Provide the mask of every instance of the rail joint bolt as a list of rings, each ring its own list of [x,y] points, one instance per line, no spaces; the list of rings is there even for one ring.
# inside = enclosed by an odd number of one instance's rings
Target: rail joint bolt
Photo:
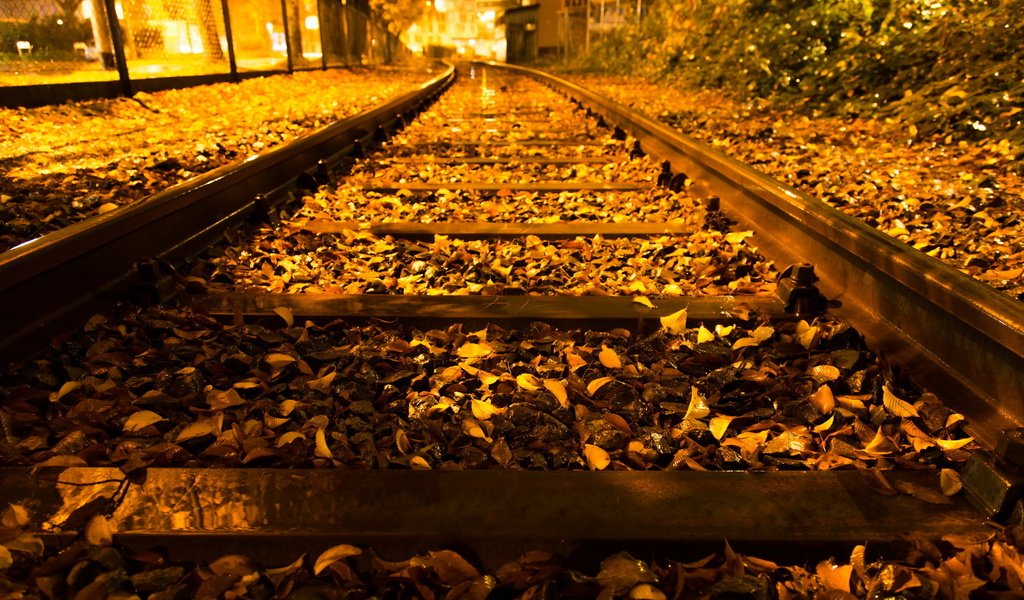
[[[818,281],[813,265],[809,263],[800,263],[789,267],[780,275],[778,282],[778,294],[785,306],[785,311],[798,316],[813,316],[823,314],[827,308],[827,300],[814,284]]]

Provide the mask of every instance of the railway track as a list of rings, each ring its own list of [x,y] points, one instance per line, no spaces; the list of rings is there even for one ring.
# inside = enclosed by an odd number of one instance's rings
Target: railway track
[[[694,558],[728,540],[735,548],[775,556],[820,558],[867,542],[881,556],[903,546],[908,536],[988,536],[990,520],[1020,519],[1021,482],[1013,470],[1020,443],[1013,432],[1023,417],[1024,316],[1018,303],[713,151],[571,84],[523,69],[479,64],[441,75],[421,89],[235,168],[223,168],[135,204],[0,255],[2,356],[14,365],[5,376],[3,500],[31,506],[44,541],[67,545],[96,513],[109,515],[118,543],[139,550],[158,545],[189,561],[239,553],[274,565],[341,543],[372,547],[388,559],[452,546],[492,569],[532,549],[554,551],[581,565],[626,549],[639,557]],[[965,492],[946,497],[939,491],[939,470],[959,471]],[[80,333],[63,334],[102,307]]]

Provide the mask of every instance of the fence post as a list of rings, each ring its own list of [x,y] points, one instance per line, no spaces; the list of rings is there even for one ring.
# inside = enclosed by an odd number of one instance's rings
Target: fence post
[[[321,66],[322,70],[327,70],[327,46],[324,32],[325,24],[323,6],[323,0],[317,0],[317,9],[318,31],[321,47]]]
[[[290,74],[294,72],[294,61],[292,53],[292,45],[289,33],[289,24],[287,12],[287,4],[288,0],[281,0],[281,11],[284,34],[286,48],[287,62],[287,70]]]
[[[234,82],[239,82],[233,37],[228,0],[221,0],[221,5],[224,23],[231,77]]]
[[[133,95],[133,91],[127,64],[122,30],[119,23],[115,5],[115,0],[103,0],[106,11],[114,53],[115,61],[123,94],[129,97]]]

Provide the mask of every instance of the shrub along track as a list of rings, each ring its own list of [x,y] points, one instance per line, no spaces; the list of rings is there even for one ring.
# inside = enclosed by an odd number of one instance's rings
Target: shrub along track
[[[88,523],[86,541],[103,543],[113,523],[117,542],[137,549],[161,544],[176,558],[209,559],[232,551],[275,564],[340,543],[371,546],[391,559],[448,545],[469,552],[490,570],[530,548],[559,552],[580,563],[621,550],[684,559],[728,539],[734,546],[794,558],[865,543],[892,550],[909,531],[927,539],[987,539],[986,518],[1011,518],[1020,489],[982,446],[1015,449],[999,432],[1020,422],[1021,317],[1016,303],[830,209],[573,85],[532,73],[582,106],[577,108],[513,69],[476,65],[441,100],[400,133],[393,129],[425,106],[414,93],[252,161],[73,227],[2,256],[4,353],[13,364],[4,377],[3,499],[29,506],[46,540],[65,543]],[[111,307],[28,362],[17,359],[126,290],[150,308]],[[252,566],[244,561],[212,569],[229,586],[240,585]],[[827,307],[807,266],[788,270],[782,280],[758,248],[780,265],[814,261]],[[622,590],[606,581],[589,583],[620,592],[651,581],[633,565]],[[450,82],[448,73],[422,88],[434,97]],[[281,202],[289,189],[306,189],[298,206]],[[440,575],[440,590],[473,580]],[[344,581],[344,547],[333,570]],[[438,575],[453,565],[433,554]],[[728,217],[752,224],[753,239]],[[371,141],[389,139],[365,159]],[[961,471],[968,494],[955,494]]]

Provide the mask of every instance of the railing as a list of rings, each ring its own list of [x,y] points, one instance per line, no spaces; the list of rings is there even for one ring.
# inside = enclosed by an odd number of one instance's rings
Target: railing
[[[357,65],[389,64],[410,52],[370,8],[367,0],[13,0],[0,4],[0,106],[29,106],[89,98],[130,96],[137,92],[240,79],[268,74]]]

